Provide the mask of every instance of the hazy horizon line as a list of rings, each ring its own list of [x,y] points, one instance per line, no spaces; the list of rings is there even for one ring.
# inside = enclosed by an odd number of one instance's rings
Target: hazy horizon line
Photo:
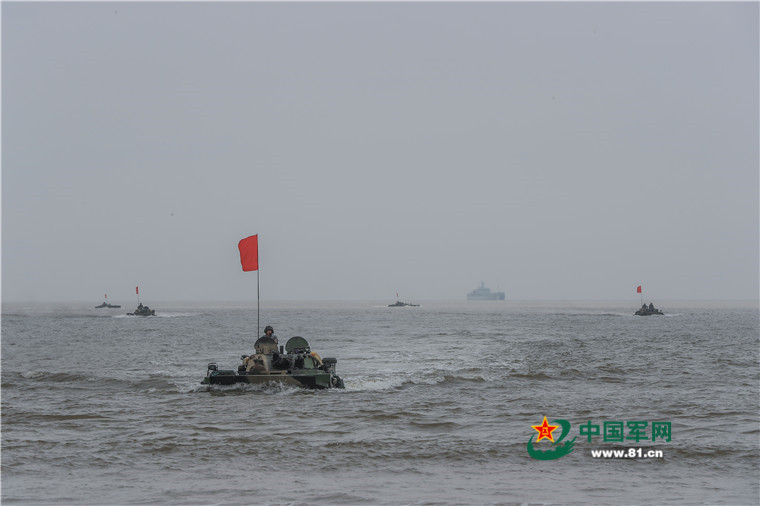
[[[405,302],[436,303],[452,303],[461,302],[476,305],[486,303],[503,304],[516,303],[520,304],[539,303],[591,303],[640,304],[642,300],[593,298],[573,299],[564,298],[548,299],[469,300],[465,299],[404,299]],[[367,303],[380,304],[394,301],[390,299],[269,299],[259,301],[260,305],[310,303]],[[150,299],[146,301],[142,300],[140,302],[152,304],[223,304],[256,305],[258,301],[249,299]],[[676,298],[647,298],[645,302],[672,303],[732,303],[755,304],[760,305],[760,298],[754,299],[714,299],[696,298],[692,299]],[[84,304],[89,305],[96,302],[86,300],[62,299],[34,300],[0,300],[0,304]],[[107,302],[125,305],[138,305],[138,301],[124,302],[113,299]]]

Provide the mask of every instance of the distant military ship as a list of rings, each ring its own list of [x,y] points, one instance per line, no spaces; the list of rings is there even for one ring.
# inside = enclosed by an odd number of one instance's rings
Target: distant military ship
[[[481,282],[481,287],[479,287],[467,294],[467,300],[505,300],[505,293],[500,291],[493,292],[488,288],[484,287],[484,282]]]

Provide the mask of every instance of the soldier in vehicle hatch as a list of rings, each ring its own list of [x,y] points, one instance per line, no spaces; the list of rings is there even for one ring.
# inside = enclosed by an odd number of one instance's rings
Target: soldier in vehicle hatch
[[[264,336],[261,337],[267,337],[273,340],[275,344],[278,344],[278,340],[276,335],[274,334],[274,330],[272,326],[267,326],[265,327]]]
[[[261,358],[255,359],[254,355],[277,353],[277,348],[278,340],[276,335],[273,334],[274,330],[272,326],[266,326],[264,335],[257,340],[254,345],[254,353],[248,356],[244,356],[242,357],[246,371],[252,368],[257,368],[256,364],[260,364],[264,370],[268,370],[268,366],[263,364]]]

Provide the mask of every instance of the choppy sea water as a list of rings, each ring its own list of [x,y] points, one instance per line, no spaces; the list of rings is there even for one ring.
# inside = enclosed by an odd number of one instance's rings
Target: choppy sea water
[[[263,303],[260,326],[273,325],[282,344],[289,336],[302,335],[322,357],[335,357],[346,390],[309,391],[281,386],[201,386],[208,361],[234,370],[242,353],[251,352],[256,336],[256,308],[242,305],[150,304],[159,316],[146,318],[124,316],[131,309],[92,309],[86,305],[2,305],[2,504],[510,504],[514,503],[611,504],[758,504],[760,500],[760,317],[756,303],[661,303],[665,316],[635,317],[636,303],[423,302],[421,307],[389,308],[381,303]],[[535,428],[545,418],[568,421],[574,450],[554,460],[535,460],[526,449],[529,441],[542,450],[557,448],[545,438],[539,443]],[[593,459],[594,449],[661,450],[661,458]],[[670,428],[652,441],[652,422]],[[590,435],[580,432],[582,425],[599,427],[599,435]],[[630,430],[629,422],[648,422],[644,430]],[[623,426],[622,441],[616,441],[615,425]]]

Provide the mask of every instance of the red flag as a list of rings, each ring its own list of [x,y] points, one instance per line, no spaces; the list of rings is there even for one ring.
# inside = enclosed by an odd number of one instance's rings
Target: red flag
[[[139,288],[140,287],[136,286],[136,294],[139,295]]]
[[[642,293],[642,287],[640,284],[637,288],[637,293]]]
[[[243,272],[245,272],[258,270],[258,235],[253,235],[239,241],[238,247],[240,252],[240,258]]]

